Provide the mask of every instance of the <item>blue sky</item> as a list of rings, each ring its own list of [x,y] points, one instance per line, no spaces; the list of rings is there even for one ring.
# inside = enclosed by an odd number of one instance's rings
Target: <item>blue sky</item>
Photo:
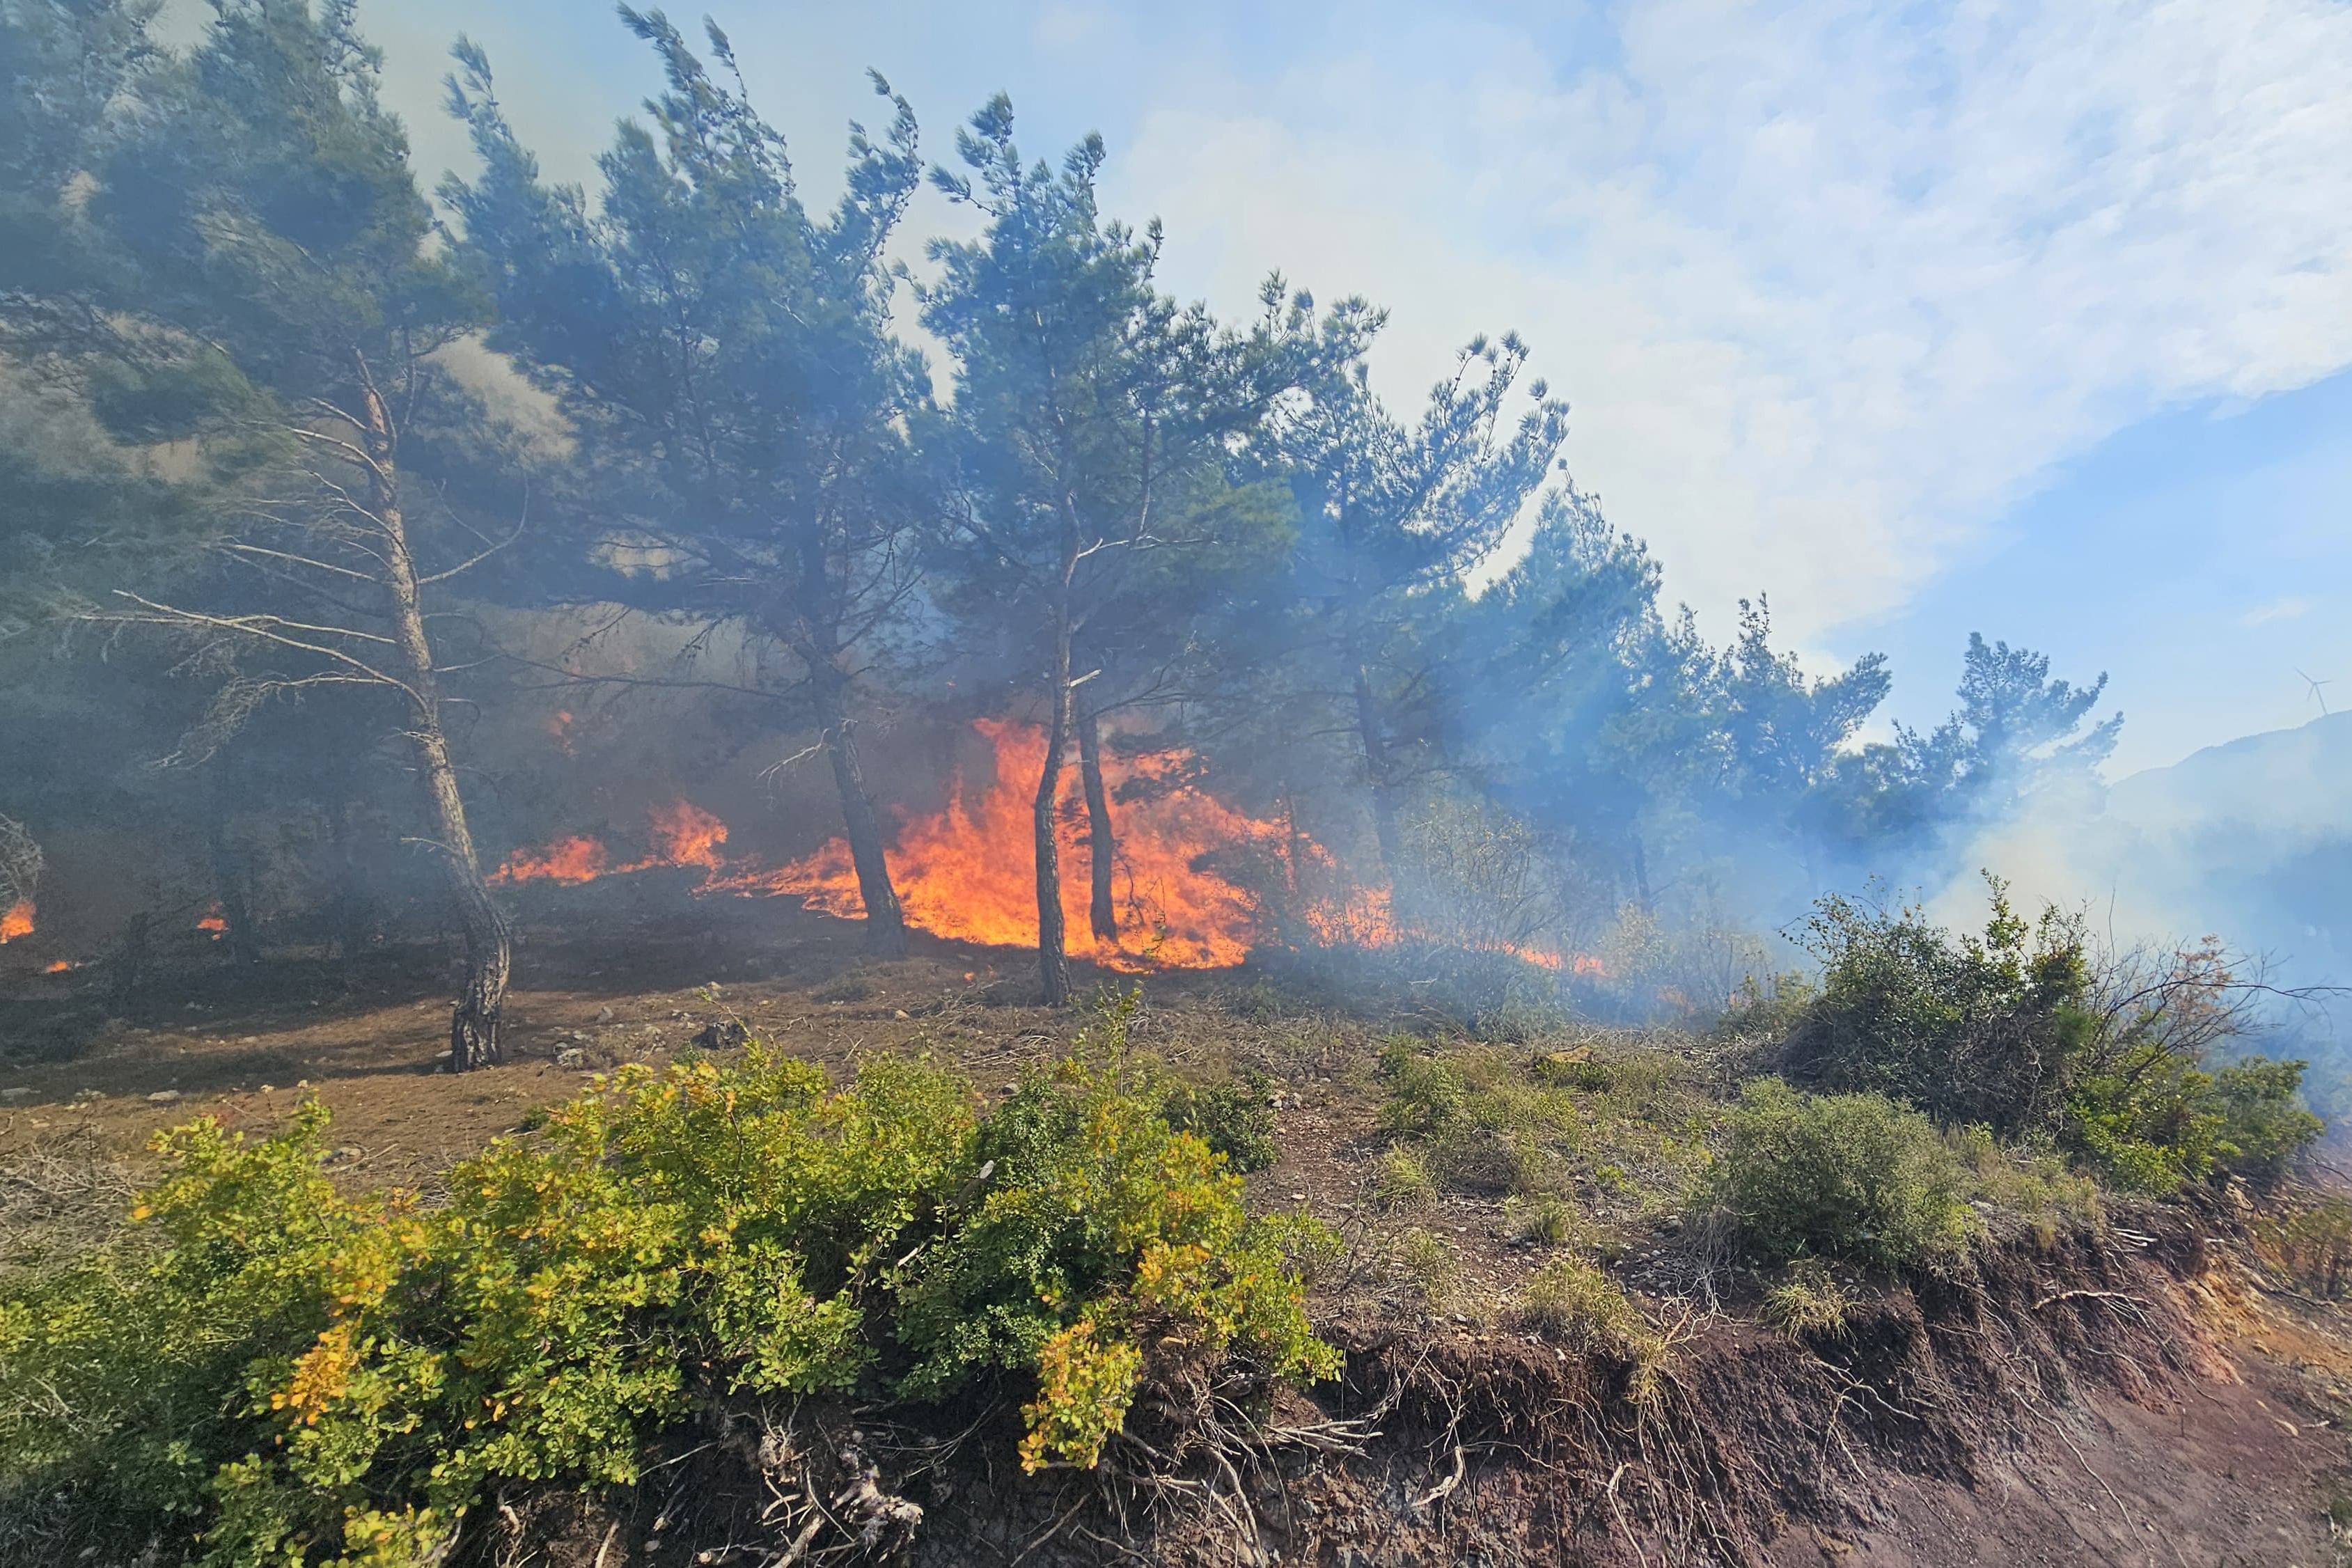
[[[1945,710],[1969,630],[2047,649],[2070,677],[2107,672],[2127,721],[2117,773],[2315,713],[2299,665],[2352,707],[2352,9],[2334,0],[1864,5],[1855,0],[1647,0],[1627,5],[1256,4],[710,5],[733,39],[756,99],[791,139],[805,188],[824,195],[870,65],[914,100],[934,155],[950,152],[954,123],[998,88],[1013,93],[1029,150],[1050,156],[1090,129],[1110,142],[1106,201],[1121,216],[1166,219],[1168,286],[1238,312],[1271,268],[1328,298],[1362,292],[1394,312],[1376,371],[1392,399],[1412,401],[1472,333],[1517,327],[1577,415],[1569,456],[1579,479],[1666,561],[1669,590],[1721,636],[1738,595],[1769,591],[1782,634],[1822,664],[1876,647],[1895,659],[1895,716],[1929,722]],[[556,174],[587,180],[614,122],[656,84],[646,53],[596,0],[362,0],[426,172],[464,165],[464,144],[436,108],[447,41],[463,29],[488,47],[510,115]],[[966,217],[933,201],[915,214],[917,231],[960,230]]]

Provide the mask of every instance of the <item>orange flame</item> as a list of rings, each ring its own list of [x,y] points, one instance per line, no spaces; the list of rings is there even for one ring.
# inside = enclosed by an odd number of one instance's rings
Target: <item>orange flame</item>
[[[541,849],[514,851],[487,879],[496,886],[546,879],[567,886],[585,883],[605,876],[625,874],[667,866],[697,866],[715,874],[724,864],[718,848],[729,837],[722,820],[682,799],[651,811],[653,851],[642,860],[614,866],[605,845],[583,834],[561,838]]]
[[[580,835],[559,839],[539,851],[517,850],[487,879],[495,885],[544,879],[568,885],[588,882],[607,873],[607,851],[600,842]]]
[[[1220,859],[1254,846],[1278,855],[1285,837],[1279,825],[1250,817],[1173,777],[1183,760],[1171,756],[1130,759],[1110,754],[1102,759],[1107,789],[1142,780],[1160,787],[1117,809],[1118,858],[1112,883],[1120,931],[1115,940],[1096,939],[1089,931],[1090,854],[1082,816],[1066,795],[1057,821],[1062,906],[1070,951],[1118,970],[1229,967],[1241,963],[1260,934],[1259,900],[1219,868]],[[1034,945],[1038,938],[1032,818],[1034,784],[1045,761],[1045,737],[1033,725],[983,720],[973,726],[994,752],[993,778],[978,790],[959,772],[943,811],[903,823],[887,856],[909,925],[944,938],[997,946]],[[852,919],[864,914],[848,846],[836,838],[814,855],[774,871],[733,877],[714,885],[726,891],[798,895],[805,907]],[[1068,775],[1071,795],[1079,784],[1075,767]]]
[[[1056,819],[1061,900],[1069,951],[1114,970],[1213,969],[1240,965],[1276,923],[1244,869],[1253,859],[1283,884],[1284,900],[1314,944],[1391,947],[1402,941],[1387,888],[1356,886],[1324,846],[1281,823],[1254,817],[1214,798],[1188,776],[1198,764],[1189,753],[1171,751],[1134,756],[1108,752],[1102,759],[1105,786],[1116,799],[1117,853],[1112,877],[1118,936],[1097,939],[1089,926],[1091,855],[1076,767],[1071,767]],[[1034,725],[982,719],[972,727],[992,755],[990,776],[978,785],[959,770],[941,811],[902,820],[886,855],[909,926],[944,939],[1002,947],[1034,946],[1038,934],[1032,844],[1034,792],[1046,753],[1045,733]],[[645,858],[616,864],[604,842],[580,834],[511,854],[488,880],[503,886],[541,879],[569,886],[661,867],[698,867],[706,872],[697,892],[797,897],[806,908],[843,918],[863,918],[864,909],[847,842],[835,837],[813,855],[777,868],[727,858],[728,825],[709,812],[680,799],[649,812],[651,851]],[[1598,974],[1599,959],[1503,944],[1501,950],[1551,971]]]
[[[30,899],[19,900],[0,915],[0,944],[31,935],[36,928],[36,906]]]
[[[206,914],[198,921],[196,930],[206,933],[215,941],[222,940],[228,932],[228,924],[219,903],[215,902],[210,906]]]
[[[76,961],[59,959],[50,963],[45,966],[43,973],[47,974],[55,974],[66,973],[80,966]]]
[[[719,847],[726,843],[730,832],[723,820],[681,799],[667,806],[655,808],[651,815],[655,853],[641,867],[658,865],[698,866],[715,872],[724,865]]]

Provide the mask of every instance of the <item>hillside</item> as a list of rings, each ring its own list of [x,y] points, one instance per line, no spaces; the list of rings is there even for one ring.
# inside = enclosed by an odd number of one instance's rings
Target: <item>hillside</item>
[[[637,1485],[506,1484],[459,1536],[456,1562],[587,1568],[734,1563],[1319,1563],[1339,1568],[1448,1563],[2328,1563],[2347,1457],[2336,1427],[2352,1409],[2352,1338],[2263,1227],[2317,1201],[2294,1189],[2259,1201],[2234,1182],[2168,1202],[2094,1192],[2032,1163],[1966,1166],[1976,1237],[1963,1261],[1754,1261],[1697,1219],[1685,1194],[1723,1151],[1755,1047],[1671,1032],[1604,1031],[1561,1019],[1479,1034],[1360,978],[1343,995],[1295,973],[1150,977],[1125,1049],[1170,1071],[1198,1106],[1273,1139],[1246,1184],[1253,1213],[1309,1213],[1337,1238],[1308,1269],[1307,1311],[1339,1357],[1336,1377],[1291,1389],[1200,1384],[1200,1398],[1241,1400],[1203,1426],[1181,1374],[1139,1405],[1100,1468],[1020,1469],[1020,1384],[932,1407],[859,1391],[784,1402],[708,1386],[688,1419],[648,1431]],[[738,1062],[735,1024],[845,1085],[862,1062],[921,1054],[967,1077],[991,1105],[1098,1018],[1035,1005],[1014,955],[936,942],[893,964],[860,961],[839,923],[718,900],[667,910],[595,938],[576,923],[526,933],[540,986],[514,998],[515,1058],[460,1078],[432,1070],[444,1043],[426,967],[387,957],[362,984],[289,964],[261,985],[224,973],[121,1018],[18,1002],[0,1020],[18,1055],[0,1126],[11,1280],[68,1237],[110,1233],[130,1187],[159,1172],[145,1138],[199,1113],[255,1137],[283,1130],[306,1096],[332,1110],[324,1170],[346,1194],[407,1186],[445,1205],[449,1167],[500,1135],[530,1142],[550,1108],[622,1063]],[[0,1511],[0,1558],[147,1562],[121,1520]]]
[[[2273,954],[2296,984],[2343,984],[2352,976],[2352,712],[2332,714],[2295,729],[2252,735],[2199,752],[2174,766],[2135,773],[2114,785],[2107,805],[2107,817],[2128,837],[2109,850],[2119,899],[2199,913],[2197,931],[2214,930],[2246,948]]]

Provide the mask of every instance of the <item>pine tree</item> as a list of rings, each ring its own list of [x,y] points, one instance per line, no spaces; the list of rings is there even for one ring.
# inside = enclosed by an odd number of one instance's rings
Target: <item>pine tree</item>
[[[1108,619],[1140,584],[1144,556],[1163,555],[1156,570],[1186,571],[1216,544],[1231,501],[1228,464],[1301,370],[1278,318],[1245,333],[1220,328],[1202,306],[1181,307],[1157,290],[1154,277],[1162,235],[1155,223],[1140,235],[1098,213],[1095,180],[1106,154],[1098,136],[1079,142],[1055,172],[1041,162],[1025,165],[1013,142],[1012,105],[1000,95],[957,136],[964,174],[935,170],[934,180],[952,199],[976,207],[987,222],[980,239],[931,243],[940,278],[924,291],[923,321],[953,353],[958,381],[948,439],[960,498],[942,533],[942,553],[954,566],[942,597],[967,616],[1007,624],[1045,704],[1047,747],[1032,804],[1041,980],[1045,1001],[1059,1005],[1070,994],[1055,821],[1066,754],[1082,721],[1077,692],[1093,673],[1077,662],[1095,637],[1116,637]]]
[[[433,356],[481,318],[478,303],[436,252],[433,217],[412,176],[404,131],[377,100],[378,55],[360,38],[349,0],[215,0],[212,24],[193,51],[166,54],[145,38],[150,6],[115,5],[106,28],[123,63],[71,156],[88,190],[71,203],[69,239],[84,261],[19,283],[16,319],[118,440],[147,447],[179,442],[200,454],[198,504],[173,517],[182,531],[162,544],[180,563],[164,585],[129,572],[79,616],[87,625],[161,634],[179,648],[183,666],[222,677],[187,745],[217,747],[265,703],[355,693],[374,702],[381,732],[400,738],[423,790],[433,853],[466,942],[467,977],[450,1023],[451,1061],[459,1069],[500,1060],[499,1020],[511,965],[510,931],[482,878],[452,748],[430,600],[448,582],[503,542],[409,488],[404,441],[421,409],[455,395]]]
[[[919,589],[912,535],[929,508],[910,436],[929,420],[928,378],[919,358],[889,335],[892,283],[884,253],[921,174],[910,108],[875,79],[891,120],[880,142],[853,125],[845,195],[828,216],[813,216],[798,199],[782,137],[709,71],[665,17],[623,9],[625,24],[661,56],[668,86],[600,161],[608,189],[594,218],[577,189],[547,187],[499,111],[487,58],[461,40],[450,108],[470,125],[484,173],[443,192],[465,219],[467,260],[488,279],[501,316],[489,342],[519,357],[554,392],[577,431],[593,517],[570,565],[575,593],[706,627],[737,626],[761,654],[760,686],[788,717],[813,720],[832,767],[874,952],[902,954],[907,936],[857,741],[870,668]],[[625,533],[631,558],[660,560],[659,572],[578,571]],[[731,74],[735,62],[724,34],[710,27],[711,54]],[[626,498],[625,530],[603,521],[614,498]]]

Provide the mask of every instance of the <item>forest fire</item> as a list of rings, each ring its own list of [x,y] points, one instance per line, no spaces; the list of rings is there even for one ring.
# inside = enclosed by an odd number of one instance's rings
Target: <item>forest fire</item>
[[[0,915],[0,944],[32,935],[36,928],[36,907],[31,900],[18,900]]]
[[[1394,947],[1401,940],[1386,888],[1353,886],[1324,846],[1279,822],[1252,816],[1220,801],[1188,778],[1196,759],[1173,751],[1103,756],[1104,784],[1115,803],[1117,857],[1112,880],[1118,934],[1107,940],[1089,933],[1090,849],[1076,769],[1058,818],[1065,921],[1076,953],[1116,971],[1228,968],[1242,964],[1278,921],[1259,889],[1276,888],[1310,940],[1324,946]],[[1044,760],[1045,736],[1034,725],[982,719],[972,727],[992,759],[984,780],[956,773],[941,810],[902,819],[887,853],[909,926],[948,940],[1005,947],[1032,946],[1038,939],[1031,838],[1032,788]],[[598,837],[576,834],[511,854],[489,879],[504,886],[541,880],[565,886],[666,867],[704,869],[698,893],[797,897],[806,908],[849,920],[865,914],[848,845],[838,837],[806,858],[777,868],[724,855],[730,830],[718,816],[682,799],[651,810],[646,856],[619,863]],[[1501,950],[1555,973],[1598,975],[1599,960],[1504,944]]]
[[[583,834],[561,837],[541,849],[514,851],[488,879],[494,885],[510,885],[542,879],[568,886],[663,867],[695,866],[715,873],[725,865],[718,850],[729,836],[722,820],[682,799],[654,809],[651,815],[651,852],[641,859],[615,866],[603,842]]]
[[[1118,858],[1113,883],[1120,934],[1085,947],[1091,867],[1083,816],[1069,798],[1059,815],[1063,907],[1074,951],[1117,970],[1225,968],[1240,964],[1262,933],[1260,900],[1233,878],[1251,858],[1271,861],[1284,853],[1286,834],[1279,825],[1246,816],[1175,777],[1189,758],[1164,752],[1141,758],[1103,757],[1104,784],[1115,799],[1139,785],[1117,808]],[[908,924],[943,938],[997,946],[1033,945],[1038,934],[1031,838],[1032,791],[1045,757],[1045,735],[1034,726],[984,719],[973,727],[993,753],[992,778],[978,789],[959,772],[941,812],[904,821],[888,853]],[[776,870],[728,878],[717,885],[728,891],[799,896],[806,907],[850,919],[864,915],[847,843],[836,838],[814,855]]]
[[[212,905],[207,911],[196,923],[196,930],[216,942],[226,938],[229,931],[228,923],[221,905],[216,902]]]

